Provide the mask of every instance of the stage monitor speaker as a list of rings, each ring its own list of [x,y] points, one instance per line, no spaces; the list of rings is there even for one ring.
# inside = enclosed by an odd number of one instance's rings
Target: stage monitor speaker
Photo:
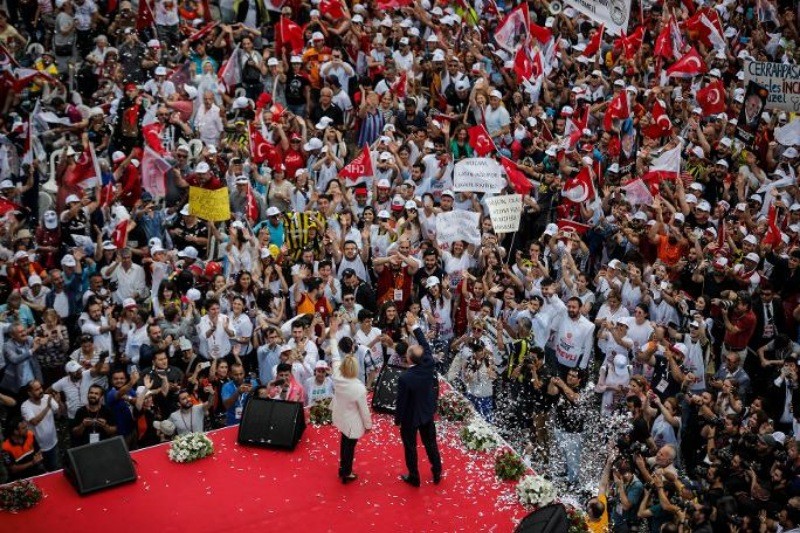
[[[513,533],[561,533],[567,531],[569,527],[569,519],[565,507],[561,504],[551,504],[527,515],[518,525],[515,529]]]
[[[133,482],[138,478],[125,441],[121,435],[98,442],[80,446],[67,450],[67,465],[64,470],[65,474],[75,487],[80,495],[84,495],[123,484]]]
[[[394,414],[396,410],[398,383],[400,375],[405,371],[404,367],[392,365],[384,365],[375,382],[373,391],[372,406],[373,410],[380,413],[390,414]],[[434,384],[435,394],[438,399],[439,386],[438,379],[436,379]]]
[[[278,400],[252,398],[247,404],[244,411],[238,434],[238,443],[246,445],[290,449],[294,449],[301,437],[305,429],[305,420],[303,404],[299,402],[293,402]]]

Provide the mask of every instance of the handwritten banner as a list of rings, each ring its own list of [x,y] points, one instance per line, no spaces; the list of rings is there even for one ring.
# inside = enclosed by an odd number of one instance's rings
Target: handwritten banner
[[[519,228],[523,205],[522,200],[522,196],[518,194],[498,196],[487,198],[486,201],[495,233],[508,233],[517,231]]]
[[[214,222],[229,220],[231,215],[230,208],[228,187],[223,187],[216,190],[209,190],[198,187],[190,187],[189,196],[189,212],[201,219]]]
[[[800,65],[796,65],[768,62],[752,61],[745,63],[745,87],[751,81],[768,89],[769,93],[766,99],[766,109],[777,109],[794,112],[800,112]]]
[[[481,245],[481,239],[479,227],[480,213],[460,210],[456,211],[444,212],[437,215],[436,220],[436,224],[437,240],[439,244],[450,243],[460,240],[464,241],[468,244]]]
[[[496,160],[489,158],[469,158],[456,163],[454,171],[454,191],[459,192],[496,193],[502,191],[506,184],[505,180],[502,176],[502,170],[500,165]]]

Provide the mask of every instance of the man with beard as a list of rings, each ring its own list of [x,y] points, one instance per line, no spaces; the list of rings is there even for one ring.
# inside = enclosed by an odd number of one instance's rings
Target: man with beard
[[[343,253],[339,252],[338,248],[334,247],[333,254],[339,275],[344,281],[344,273],[351,269],[362,280],[368,279],[368,273],[365,265],[369,258],[369,246],[363,246],[360,255],[356,241],[350,240],[346,240],[343,246]]]
[[[595,325],[585,317],[580,314],[581,300],[574,296],[567,301],[567,316],[562,315],[555,324],[554,346],[559,376],[566,376],[568,370],[575,369],[586,369],[591,359],[593,346]]]
[[[106,395],[106,404],[109,409],[114,415],[114,420],[119,434],[125,439],[130,450],[135,442],[135,434],[132,414],[128,402],[133,400],[129,395],[131,391],[136,385],[139,379],[139,374],[135,371],[131,374],[129,380],[127,373],[122,369],[116,369],[111,374],[110,379],[112,387]]]
[[[238,363],[234,363],[231,367],[230,374],[231,380],[224,384],[222,388],[221,395],[223,406],[226,411],[226,425],[230,426],[237,424],[241,421],[244,409],[251,396],[251,392],[256,388],[257,384],[255,379],[245,380],[245,374],[244,367]]]
[[[142,142],[142,120],[146,111],[142,105],[142,98],[139,94],[137,87],[134,83],[127,83],[124,88],[124,95],[120,100],[117,107],[117,125],[116,134],[114,140],[114,147],[118,150],[124,153],[129,153]]]
[[[60,464],[58,445],[58,437],[56,429],[54,413],[58,411],[59,405],[55,399],[45,392],[40,381],[34,380],[28,384],[28,399],[21,405],[21,413],[28,424],[33,427],[36,439],[42,454],[45,468],[51,472],[59,468]]]
[[[72,441],[72,447],[98,442],[116,435],[117,430],[114,415],[102,402],[104,391],[99,385],[92,385],[88,391],[87,400],[87,405],[80,407],[76,413],[71,429]]]
[[[154,357],[157,352],[166,350],[168,346],[172,343],[172,339],[169,335],[166,339],[162,338],[162,332],[161,327],[157,324],[151,324],[147,326],[147,334],[148,338],[146,342],[139,347],[139,352],[138,363],[139,367],[146,370],[150,368],[153,364]]]
[[[178,394],[185,375],[177,367],[169,365],[166,349],[157,349],[154,355],[153,362],[153,366],[145,372],[144,377],[149,376],[152,381],[152,385],[150,389],[158,393],[156,397],[156,401],[159,405],[162,414],[166,415],[176,409]],[[163,386],[165,379],[169,385]]]
[[[498,426],[507,432],[505,437],[515,442],[519,442],[523,438],[527,440],[527,435],[523,434],[530,425],[530,396],[527,384],[531,378],[530,370],[526,367],[530,362],[530,352],[534,345],[531,336],[531,320],[524,316],[517,321],[517,328],[516,339],[508,346],[504,341],[504,335],[500,333],[505,325],[501,320],[498,330],[497,343],[498,352],[505,354],[501,363],[498,367],[498,373],[500,377],[500,386],[495,388],[496,392],[496,416],[498,421],[503,420]]]
[[[342,276],[344,282],[345,288],[349,290],[355,298],[355,302],[363,308],[375,313],[377,309],[376,305],[375,294],[370,285],[360,277],[354,269],[348,268],[343,271]]]
[[[552,396],[556,406],[555,410],[556,416],[555,437],[558,448],[563,453],[566,465],[566,472],[567,482],[572,485],[577,484],[581,461],[582,445],[582,439],[585,426],[586,416],[589,411],[587,397],[581,392],[583,380],[582,372],[577,368],[570,368],[567,372],[565,381],[558,377],[553,377],[548,384],[547,393]]]
[[[178,396],[178,404],[179,408],[170,415],[169,420],[173,422],[176,429],[177,435],[181,435],[198,432],[202,432],[204,428],[203,423],[206,414],[207,414],[209,405],[208,401],[203,403],[194,404],[190,395],[187,391],[181,390]],[[209,395],[213,393],[213,387],[207,384],[206,391]]]

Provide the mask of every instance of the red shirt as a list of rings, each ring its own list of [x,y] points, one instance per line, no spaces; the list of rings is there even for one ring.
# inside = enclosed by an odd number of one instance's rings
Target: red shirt
[[[401,269],[397,270],[393,269],[390,265],[386,265],[378,277],[377,283],[378,301],[379,305],[390,301],[395,303],[399,314],[404,312],[411,294],[412,288],[413,276],[408,273],[408,266],[404,265]]]
[[[283,163],[285,167],[285,177],[291,181],[294,181],[296,171],[305,167],[305,159],[300,151],[291,149],[287,150],[283,159]]]
[[[739,329],[739,333],[733,333],[726,330],[724,341],[731,349],[737,350],[746,348],[754,332],[756,324],[756,318],[753,310],[749,310],[741,314],[734,310],[729,318],[732,325]]]

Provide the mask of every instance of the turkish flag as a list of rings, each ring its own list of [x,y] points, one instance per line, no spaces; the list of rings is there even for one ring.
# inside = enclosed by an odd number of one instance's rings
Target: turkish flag
[[[514,71],[517,76],[518,80],[527,80],[534,74],[534,67],[527,50],[526,46],[521,46],[515,55],[514,62]]]
[[[412,0],[377,0],[376,6],[382,10],[386,11],[389,10],[393,10],[408,6],[412,4]]]
[[[722,113],[726,110],[726,98],[725,85],[718,79],[713,82],[698,90],[696,96],[698,103],[702,109],[705,116]]]
[[[689,51],[685,54],[674,64],[667,68],[666,72],[667,76],[684,77],[691,77],[706,73],[708,69],[702,58],[694,47],[691,47]]]
[[[529,194],[533,187],[532,183],[513,161],[505,157],[501,157],[500,162],[508,177],[515,191],[519,194]]]
[[[362,150],[349,164],[345,166],[339,171],[338,176],[346,178],[351,180],[356,181],[366,176],[373,176],[374,172],[369,148],[366,144]]]
[[[22,68],[18,68],[14,70],[14,74],[12,82],[13,87],[16,92],[20,92],[31,84],[34,80],[39,79],[43,80],[53,85],[61,85],[61,82],[48,73],[34,69]]]
[[[781,232],[777,224],[777,211],[773,203],[768,210],[767,218],[768,228],[762,242],[766,245],[768,245],[773,248],[781,243]]]
[[[289,47],[292,53],[297,54],[301,52],[305,45],[303,34],[303,29],[296,23],[282,16],[276,26],[276,51],[280,50],[284,45]]]
[[[630,111],[629,109],[626,90],[621,90],[610,102],[607,107],[604,115],[603,124],[605,130],[608,131],[612,130],[613,119],[627,119],[630,115]]]
[[[665,58],[663,59],[671,60],[675,59],[673,52],[671,33],[669,24],[664,24],[661,31],[657,37],[655,42],[654,51],[655,56]]]
[[[110,206],[113,202],[115,197],[114,188],[114,182],[110,182],[103,186],[100,193],[99,200],[99,207]]]
[[[651,114],[653,119],[652,123],[643,129],[643,134],[648,137],[653,139],[657,139],[664,136],[667,136],[671,133],[673,125],[666,112],[666,108],[664,103],[661,99],[656,99],[653,104]]]
[[[92,144],[90,142],[89,145],[80,156],[73,167],[64,175],[64,183],[70,187],[74,187],[80,183],[89,179],[95,178],[100,179],[101,175]]]
[[[128,226],[131,219],[126,219],[118,223],[111,235],[111,240],[118,249],[122,249],[126,247],[127,243],[128,233]]]
[[[541,43],[546,44],[552,37],[552,31],[548,28],[540,26],[532,22],[530,25],[530,32],[531,36]]]
[[[147,125],[142,128],[143,137],[147,145],[160,156],[166,156],[168,152],[163,145],[163,140],[162,136],[163,126],[160,122],[154,122]]]
[[[248,184],[246,196],[246,209],[245,213],[248,219],[253,223],[257,222],[259,215],[259,211],[258,204],[255,198],[255,195],[250,184]]]
[[[723,36],[723,30],[716,11],[709,8],[702,8],[696,12],[693,16],[686,20],[685,27],[690,39],[701,42],[708,48],[724,49],[726,45]]]
[[[600,49],[601,44],[605,29],[604,23],[603,25],[602,23],[595,33],[590,39],[582,55],[586,57],[593,57]]]
[[[645,30],[643,26],[638,26],[631,35],[627,35],[623,32],[622,36],[614,41],[614,48],[621,48],[627,60],[632,59],[639,50],[643,42]]]
[[[393,95],[400,99],[406,98],[407,90],[407,71],[403,70],[395,82],[391,86],[391,91]]]
[[[344,12],[342,8],[341,0],[322,0],[319,5],[319,10],[321,14],[329,16],[335,20],[338,20],[344,17]]]
[[[562,196],[574,203],[581,203],[593,199],[595,195],[594,187],[592,181],[590,172],[588,167],[583,167],[575,176],[566,180],[562,190]]]
[[[148,0],[140,0],[139,3],[136,24],[137,31],[141,31],[147,28],[153,27],[155,23],[153,13]]]
[[[475,151],[478,156],[483,157],[491,153],[496,150],[494,143],[484,125],[476,125],[468,129],[469,138],[469,142],[471,146]]]
[[[555,222],[561,231],[568,232],[576,233],[582,236],[591,228],[591,226],[583,223],[572,220],[564,219],[559,219]]]
[[[251,157],[254,163],[259,164],[265,161],[273,168],[281,162],[281,158],[274,146],[267,141],[252,122],[250,126],[251,152]]]
[[[11,201],[3,197],[0,197],[0,217],[11,211],[23,211],[22,207]]]

